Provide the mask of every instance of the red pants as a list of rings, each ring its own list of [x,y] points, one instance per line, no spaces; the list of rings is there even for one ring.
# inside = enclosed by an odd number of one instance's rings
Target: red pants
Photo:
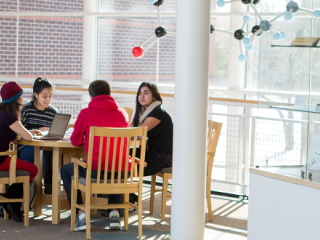
[[[30,181],[32,181],[35,177],[37,174],[38,170],[36,166],[36,165],[33,164],[23,160],[19,159],[17,159],[16,165],[16,169],[19,170],[24,170],[29,172],[30,176]],[[0,165],[0,171],[7,171],[9,170],[10,162],[11,158],[9,157],[7,157],[5,161]]]

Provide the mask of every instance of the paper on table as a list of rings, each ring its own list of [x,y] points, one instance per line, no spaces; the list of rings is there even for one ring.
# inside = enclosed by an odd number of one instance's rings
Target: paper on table
[[[312,170],[316,170],[320,171],[320,133],[313,133],[310,147],[308,156],[308,160],[307,164],[308,169]]]
[[[307,100],[307,95],[297,95],[295,99],[294,106],[294,108],[300,109],[304,107],[305,106],[306,98]]]

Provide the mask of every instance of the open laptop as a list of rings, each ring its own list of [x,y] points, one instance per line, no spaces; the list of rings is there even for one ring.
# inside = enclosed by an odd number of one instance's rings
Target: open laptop
[[[61,140],[63,139],[68,126],[69,121],[71,117],[71,115],[69,114],[64,114],[56,113],[53,120],[51,127],[48,133],[43,136],[33,136],[34,139],[43,140]]]

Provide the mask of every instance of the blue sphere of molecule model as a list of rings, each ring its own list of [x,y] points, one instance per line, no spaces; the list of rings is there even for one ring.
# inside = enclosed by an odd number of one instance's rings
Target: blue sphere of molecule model
[[[243,43],[246,47],[247,46],[251,44],[251,39],[246,37],[243,39]]]
[[[281,36],[281,33],[279,32],[275,32],[273,35],[273,39],[276,40],[280,40]]]
[[[238,60],[242,62],[246,61],[246,56],[242,54],[240,56],[239,54]]]
[[[245,48],[248,52],[249,51],[253,49],[253,45],[252,44],[248,44],[250,45],[245,46]]]
[[[158,0],[148,0],[149,3],[153,4]]]
[[[251,18],[249,15],[245,15],[243,18],[243,21],[249,22]]]
[[[281,36],[280,40],[281,39],[285,39],[286,37],[286,33],[284,32],[280,32]]]
[[[285,20],[291,20],[293,15],[291,12],[286,12],[284,15]]]
[[[225,1],[223,0],[218,0],[217,5],[220,7],[224,7],[225,3]]]
[[[316,10],[314,13],[314,17],[320,17],[320,10]]]

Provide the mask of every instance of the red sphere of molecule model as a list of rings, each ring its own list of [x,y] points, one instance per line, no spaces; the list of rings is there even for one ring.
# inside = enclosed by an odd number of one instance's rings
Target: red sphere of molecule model
[[[133,56],[137,58],[143,56],[144,52],[143,48],[139,46],[137,46],[133,48],[132,51]]]

